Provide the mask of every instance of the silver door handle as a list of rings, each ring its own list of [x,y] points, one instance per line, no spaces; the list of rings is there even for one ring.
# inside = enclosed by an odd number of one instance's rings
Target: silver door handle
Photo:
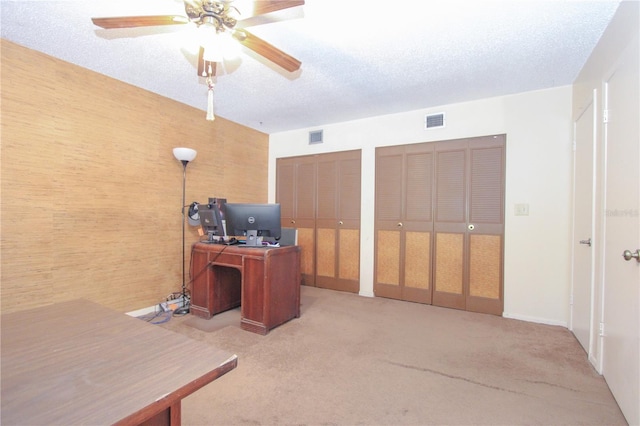
[[[591,238],[590,238],[586,240],[580,240],[579,242],[580,244],[584,244],[589,246],[593,245],[592,244]]]
[[[623,253],[623,258],[627,261],[632,260],[630,259],[635,258],[637,262],[640,262],[640,249],[638,249],[634,252],[629,251],[631,250],[625,250]]]

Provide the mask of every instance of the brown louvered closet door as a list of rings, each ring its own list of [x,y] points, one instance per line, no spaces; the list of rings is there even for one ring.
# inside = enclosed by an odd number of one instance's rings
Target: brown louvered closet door
[[[359,292],[361,161],[361,150],[353,151],[278,159],[276,170],[276,200],[281,204],[282,226],[298,228],[298,243],[301,247],[301,268],[303,284],[343,291]]]
[[[505,154],[505,136],[501,135],[484,139],[470,144],[470,190],[469,223],[474,225],[474,230],[469,232],[469,273],[466,303],[466,310],[501,315],[503,311],[503,268],[504,232]]]
[[[281,223],[282,227],[296,228],[298,232],[298,244],[301,248],[301,277],[303,285],[315,286],[316,267],[315,254],[315,221],[316,199],[315,191],[316,183],[316,160],[313,155],[300,157],[277,159],[276,170],[276,199],[281,205]]]
[[[404,147],[376,148],[376,193],[375,232],[375,263],[374,294],[377,296],[398,299],[402,299],[402,270],[404,249],[401,243],[402,235],[401,223],[403,218],[404,182]]]
[[[317,244],[317,263],[316,286],[342,291],[359,292],[360,227],[361,160],[360,150],[318,156],[317,171],[317,211],[316,222]]]
[[[375,250],[374,293],[378,296],[501,315],[503,307],[504,186],[505,135],[500,135],[449,141],[378,148],[376,154]]]
[[[375,244],[376,250],[374,292],[378,296],[431,304],[431,286],[432,218],[433,144],[416,144],[412,145],[380,148],[376,149],[376,203]]]
[[[436,143],[435,152],[434,284],[433,305],[501,315],[503,308],[503,267],[504,225],[504,184],[505,136],[500,135]]]

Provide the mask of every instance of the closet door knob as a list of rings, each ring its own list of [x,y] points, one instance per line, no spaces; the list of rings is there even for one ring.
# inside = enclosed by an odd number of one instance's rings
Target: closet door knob
[[[623,253],[623,258],[627,261],[631,260],[631,259],[635,258],[637,262],[640,262],[640,249],[638,249],[634,252],[629,251],[631,250],[625,250]]]
[[[400,228],[403,227],[403,223],[401,222],[400,222],[396,225]]]

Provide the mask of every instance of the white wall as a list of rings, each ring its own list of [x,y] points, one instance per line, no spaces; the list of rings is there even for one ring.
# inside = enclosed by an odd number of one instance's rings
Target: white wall
[[[636,248],[638,227],[637,205],[638,198],[633,196],[633,192],[638,190],[638,158],[623,163],[618,159],[621,151],[631,159],[638,154],[640,139],[638,120],[639,99],[638,78],[638,64],[640,52],[640,4],[636,1],[622,1],[616,13],[576,79],[573,88],[573,112],[576,120],[591,100],[595,98],[596,118],[596,182],[594,220],[596,225],[593,237],[594,265],[595,273],[590,336],[589,359],[606,380],[628,423],[636,425],[640,424],[639,396],[640,392],[640,320],[639,316],[640,296],[638,289],[638,268],[623,261],[620,253],[628,247]],[[606,108],[610,113],[608,124],[603,123],[606,96],[605,83],[612,81],[614,87],[625,87],[625,96],[614,96],[607,100]],[[615,210],[626,212],[619,216]],[[577,262],[576,268],[585,267]],[[600,333],[601,325],[605,333]]]
[[[373,296],[375,147],[397,145],[506,133],[506,199],[504,288],[505,296],[504,316],[538,322],[567,326],[569,314],[570,264],[570,224],[572,156],[571,86],[556,88],[371,118],[279,133],[270,135],[269,171],[269,201],[275,201],[276,158],[357,149],[362,149],[362,178],[360,295]],[[424,115],[437,112],[446,112],[446,128],[424,131]],[[323,129],[324,144],[308,145],[308,131]],[[529,203],[530,216],[514,216],[515,203]]]

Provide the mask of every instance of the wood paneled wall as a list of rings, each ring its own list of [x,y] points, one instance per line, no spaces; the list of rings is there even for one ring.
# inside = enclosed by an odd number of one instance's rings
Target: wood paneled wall
[[[220,118],[212,122],[205,121],[205,112],[9,42],[1,40],[1,312],[6,313],[75,298],[85,298],[124,312],[158,304],[167,295],[181,289],[182,279],[181,214],[182,192],[182,165],[172,154],[172,147],[186,146],[198,150],[197,158],[187,166],[187,204],[193,201],[206,202],[209,196],[223,197],[235,202],[267,202],[268,135]],[[197,227],[187,227],[187,272],[191,243],[198,239]],[[195,73],[175,78],[195,78]]]

